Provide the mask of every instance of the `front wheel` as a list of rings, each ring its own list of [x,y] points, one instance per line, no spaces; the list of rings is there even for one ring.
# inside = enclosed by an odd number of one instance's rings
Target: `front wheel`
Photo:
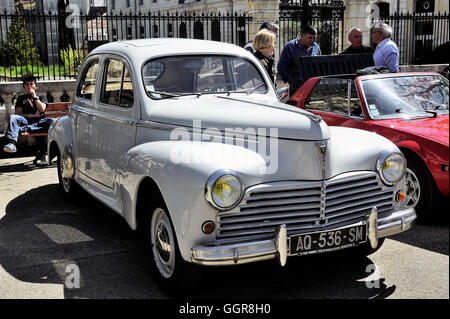
[[[175,264],[178,262],[176,252],[175,235],[170,221],[168,216],[163,208],[157,206],[152,215],[150,229],[150,237],[153,260],[162,278],[169,279],[175,276],[175,269],[177,269],[181,266]]]
[[[417,220],[420,222],[425,222],[432,212],[432,207],[435,196],[434,182],[429,172],[427,167],[424,163],[417,160],[409,160],[406,176],[406,206],[415,209],[417,214]]]
[[[148,205],[150,208],[146,217],[146,241],[151,253],[152,265],[153,270],[161,287],[171,293],[177,293],[186,292],[193,288],[198,281],[198,273],[193,265],[190,264],[183,259],[179,251],[175,231],[165,204],[161,200],[156,205]]]

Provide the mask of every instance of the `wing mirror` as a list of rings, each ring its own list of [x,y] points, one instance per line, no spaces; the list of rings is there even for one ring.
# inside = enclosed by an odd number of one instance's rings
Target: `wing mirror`
[[[289,87],[285,87],[283,88],[277,89],[276,93],[277,93],[278,100],[283,103],[286,103],[288,101],[289,97]]]

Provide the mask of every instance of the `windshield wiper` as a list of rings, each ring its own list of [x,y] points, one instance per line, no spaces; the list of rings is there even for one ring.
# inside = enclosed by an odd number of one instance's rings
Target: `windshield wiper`
[[[428,110],[424,110],[425,112],[433,115],[433,117],[437,117],[437,113],[438,114],[436,111]]]
[[[181,96],[179,94],[167,93],[168,92],[152,91],[148,90],[147,93],[160,95],[164,95],[166,99],[167,98],[173,97],[177,97]],[[155,98],[164,99],[161,97],[153,97]]]

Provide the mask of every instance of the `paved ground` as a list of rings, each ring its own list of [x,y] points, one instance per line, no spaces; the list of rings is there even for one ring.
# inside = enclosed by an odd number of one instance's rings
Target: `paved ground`
[[[87,195],[82,195],[78,202],[69,204],[63,201],[59,193],[56,167],[39,168],[32,166],[32,156],[13,157],[0,153],[0,298],[172,298],[156,286],[142,243],[119,216]],[[203,287],[192,293],[191,298],[271,298],[278,299],[301,298],[355,298],[359,299],[378,298],[449,298],[449,239],[448,202],[444,202],[445,214],[441,214],[438,221],[428,225],[416,225],[411,231],[389,238],[378,252],[368,257],[354,258],[351,254],[339,253],[298,258],[289,258],[286,267],[280,269],[272,262],[222,268],[208,268],[204,270],[205,279]],[[70,289],[72,276],[78,268],[81,276],[79,288]]]

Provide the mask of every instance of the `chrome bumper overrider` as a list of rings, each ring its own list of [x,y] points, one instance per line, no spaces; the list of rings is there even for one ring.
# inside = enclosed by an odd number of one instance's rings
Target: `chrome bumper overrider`
[[[206,245],[193,247],[191,250],[191,262],[204,265],[227,265],[240,264],[277,258],[281,266],[286,265],[286,260],[289,254],[288,249],[288,241],[287,230],[284,224],[277,228],[272,239],[259,240],[221,245]],[[368,241],[373,248],[377,247],[379,237],[380,238],[396,234],[410,229],[416,217],[414,209],[410,208],[394,212],[388,216],[378,218],[378,213],[375,207],[366,217],[365,221],[354,225],[363,223],[368,225]],[[353,226],[348,224],[346,227]]]

